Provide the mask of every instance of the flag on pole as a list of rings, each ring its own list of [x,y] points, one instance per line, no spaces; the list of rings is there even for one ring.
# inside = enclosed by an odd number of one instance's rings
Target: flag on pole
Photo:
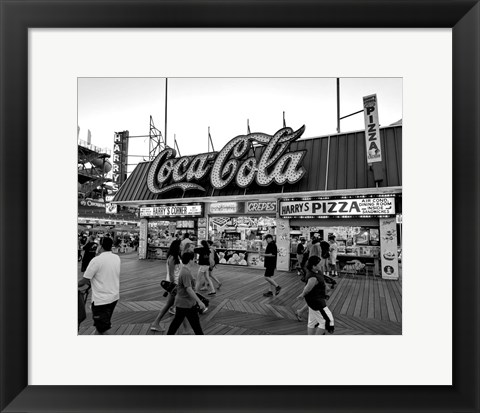
[[[249,123],[249,119],[247,119],[247,133],[250,134],[251,134]]]
[[[283,126],[285,129],[286,126],[285,117],[285,113],[283,110]]]
[[[176,138],[176,134],[174,134],[174,149],[176,150],[177,156],[181,157],[179,146],[178,148],[178,144]]]
[[[87,139],[87,143],[90,144],[91,144],[91,132],[88,128]]]
[[[214,150],[215,152],[213,143],[210,132],[210,127],[208,127],[208,141],[209,145],[208,152],[210,152],[210,144],[213,152]]]

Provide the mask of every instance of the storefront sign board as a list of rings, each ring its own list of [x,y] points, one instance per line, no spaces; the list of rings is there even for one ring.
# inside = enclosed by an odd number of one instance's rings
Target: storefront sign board
[[[381,269],[382,278],[387,279],[393,279],[395,280],[399,278],[397,242],[396,219],[395,218],[380,219],[380,237]]]
[[[245,213],[252,214],[261,214],[276,213],[277,209],[277,202],[275,201],[250,201],[245,203]]]
[[[363,97],[364,110],[365,130],[367,160],[368,164],[382,161],[382,153],[381,148],[378,109],[378,103],[376,94]]]
[[[105,207],[105,203],[101,201],[89,199],[83,199],[79,201],[79,209],[93,209],[97,208],[104,209]]]
[[[200,205],[193,205],[182,204],[178,205],[169,205],[150,207],[144,207],[140,208],[140,217],[168,217],[191,216],[199,216],[203,215],[203,206],[199,204]]]
[[[217,203],[211,203],[209,206],[209,213],[212,214],[235,214],[244,212],[240,210],[240,204],[237,202],[219,202]]]
[[[189,156],[176,158],[176,151],[171,148],[167,148],[159,153],[150,166],[147,177],[147,186],[151,192],[157,194],[164,193],[173,189],[206,191],[201,182],[209,179],[214,189],[221,189],[233,182],[240,188],[248,188],[254,181],[261,186],[268,186],[273,183],[280,185],[287,183],[293,184],[299,181],[305,174],[306,170],[301,164],[306,150],[288,151],[290,144],[300,138],[305,130],[305,125],[295,131],[291,128],[285,127],[279,130],[273,135],[262,133],[252,133],[245,135],[239,135],[231,140],[218,152],[200,154],[194,157]],[[259,157],[252,154],[253,143],[260,144],[263,149]]]
[[[106,203],[105,206],[106,213],[112,214],[116,214],[117,212],[118,206],[116,204]]]
[[[129,138],[129,131],[124,131],[122,132],[115,132],[114,135],[113,160],[112,176],[113,186],[114,191],[116,192],[126,179],[127,171],[128,146]]]
[[[312,218],[338,218],[361,217],[367,217],[378,216],[387,217],[395,215],[395,197],[363,197],[365,198],[333,199],[318,198],[316,199],[279,200],[279,213],[282,218],[291,218],[295,217]]]

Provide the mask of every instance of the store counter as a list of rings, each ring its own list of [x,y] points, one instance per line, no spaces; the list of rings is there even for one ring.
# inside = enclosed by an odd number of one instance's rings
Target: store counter
[[[338,270],[340,270],[347,261],[357,260],[363,263],[364,264],[367,262],[372,262],[373,260],[374,266],[374,273],[375,275],[379,275],[381,274],[380,269],[380,258],[378,257],[360,255],[344,254],[338,254],[337,256],[337,260],[339,264]]]
[[[166,259],[169,246],[157,246],[149,244],[147,248],[147,259]]]

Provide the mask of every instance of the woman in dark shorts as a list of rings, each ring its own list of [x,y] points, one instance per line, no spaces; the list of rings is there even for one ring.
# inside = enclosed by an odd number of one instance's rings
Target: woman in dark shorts
[[[306,284],[303,291],[298,297],[299,299],[304,298],[309,308],[307,331],[307,335],[324,335],[327,330],[331,335],[334,331],[334,320],[333,315],[326,305],[326,286],[322,271],[320,269],[321,258],[317,256],[312,256],[307,260],[306,271]]]

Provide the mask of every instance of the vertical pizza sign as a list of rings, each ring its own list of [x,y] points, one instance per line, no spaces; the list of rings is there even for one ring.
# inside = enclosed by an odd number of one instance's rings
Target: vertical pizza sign
[[[382,158],[382,152],[381,148],[378,109],[378,103],[376,94],[363,97],[364,113],[365,127],[366,143],[367,163],[381,162]]]
[[[381,258],[381,270],[382,278],[387,279],[393,279],[395,280],[399,278],[398,262],[397,243],[396,218],[380,218]]]

